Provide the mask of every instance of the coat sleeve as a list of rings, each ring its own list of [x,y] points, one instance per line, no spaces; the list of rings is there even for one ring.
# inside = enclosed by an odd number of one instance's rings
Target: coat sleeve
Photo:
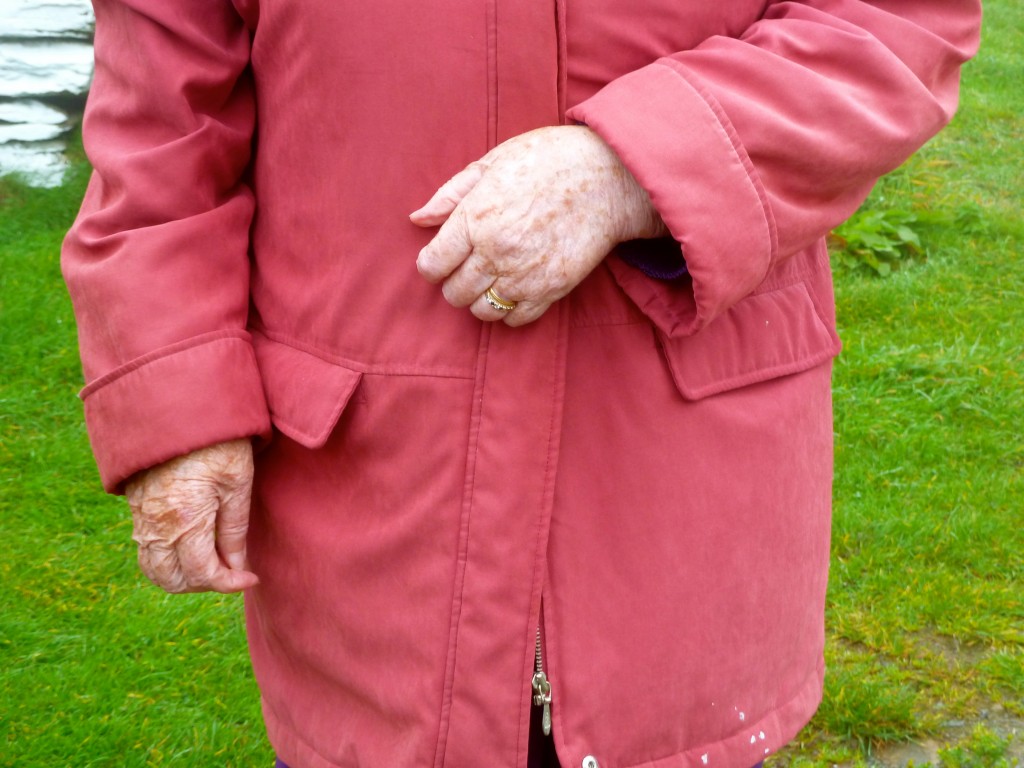
[[[761,18],[737,37],[711,37],[691,50],[668,56],[615,80],[569,111],[568,117],[588,124],[610,143],[646,190],[684,252],[692,281],[692,295],[679,300],[678,288],[648,279],[616,258],[609,262],[622,287],[668,336],[689,336],[755,289],[774,265],[814,243],[855,211],[880,176],[896,168],[952,118],[957,102],[960,65],[977,50],[981,12],[979,0],[797,0],[768,2]]]
[[[177,455],[227,439],[268,433],[269,418],[252,346],[245,330],[249,305],[248,233],[254,207],[252,193],[243,181],[250,157],[255,105],[248,70],[250,34],[243,20],[226,0],[96,0],[95,77],[83,123],[84,146],[95,168],[79,215],[64,243],[62,267],[76,313],[86,386],[82,391],[87,427],[105,488],[116,492],[131,474]]]

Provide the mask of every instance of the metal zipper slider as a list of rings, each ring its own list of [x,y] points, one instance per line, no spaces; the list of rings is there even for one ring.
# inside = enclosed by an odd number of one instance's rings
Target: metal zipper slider
[[[532,700],[534,705],[543,707],[542,722],[542,728],[544,735],[549,736],[552,730],[551,709],[551,686],[544,671],[540,627],[538,627],[536,636],[535,653],[535,670],[532,680],[533,696]]]

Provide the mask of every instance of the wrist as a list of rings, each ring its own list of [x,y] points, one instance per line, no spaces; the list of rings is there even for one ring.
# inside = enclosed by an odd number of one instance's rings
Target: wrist
[[[580,124],[576,129],[586,134],[589,141],[593,142],[603,162],[609,170],[611,198],[610,205],[612,217],[619,223],[616,229],[617,242],[623,242],[639,239],[649,239],[669,236],[668,228],[651,202],[648,192],[643,188],[610,145],[588,126]]]

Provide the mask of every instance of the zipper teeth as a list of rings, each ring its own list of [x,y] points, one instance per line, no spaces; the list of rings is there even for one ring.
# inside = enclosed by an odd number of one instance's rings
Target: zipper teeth
[[[538,625],[536,637],[535,652],[535,672],[531,681],[534,693],[532,701],[534,705],[542,707],[542,731],[545,736],[550,736],[552,730],[551,711],[551,704],[552,700],[551,687],[543,668],[542,642],[540,625]]]

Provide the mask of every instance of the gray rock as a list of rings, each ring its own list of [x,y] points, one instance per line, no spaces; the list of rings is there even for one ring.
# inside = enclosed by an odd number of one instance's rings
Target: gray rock
[[[35,41],[31,42],[0,42],[0,98],[11,99],[35,98],[67,94],[81,96],[87,92],[91,80],[93,59],[91,47],[87,42]]]
[[[63,139],[79,117],[91,80],[93,59],[91,44],[94,25],[91,4],[86,0],[0,0],[0,174],[18,173],[31,183],[47,186],[60,184],[66,164]]]
[[[91,40],[94,25],[91,4],[86,0],[4,0],[0,7],[0,38],[22,39],[33,38],[48,38],[63,39],[76,38],[87,41]]]
[[[64,112],[37,101],[25,101],[0,103],[0,145],[12,142],[28,142],[51,141],[59,139],[66,134],[70,127],[67,116]]]

